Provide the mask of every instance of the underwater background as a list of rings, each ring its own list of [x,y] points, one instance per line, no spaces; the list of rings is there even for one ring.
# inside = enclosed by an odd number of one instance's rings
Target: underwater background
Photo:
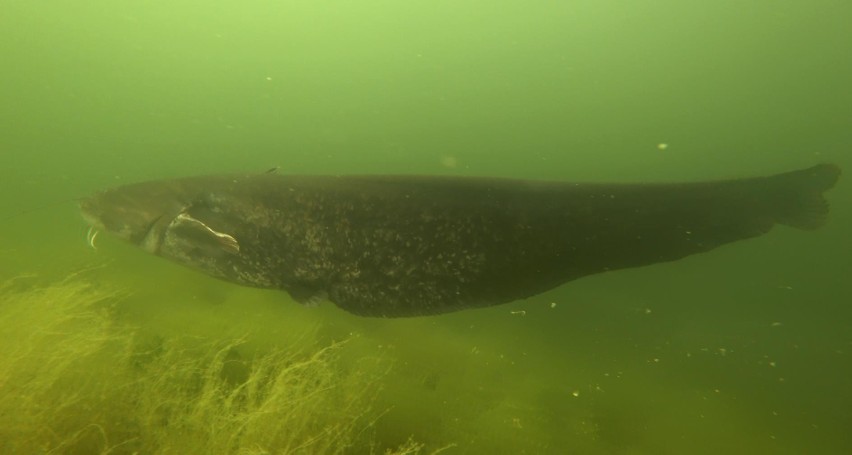
[[[298,174],[440,174],[585,181],[683,181],[772,174],[828,161],[852,170],[852,3],[840,0],[786,1],[478,1],[297,0],[83,2],[0,0],[0,283],[0,451],[7,453],[307,453],[852,454],[852,192],[846,175],[828,195],[833,210],[825,228],[809,233],[779,226],[768,235],[674,262],[584,278],[527,300],[490,308],[412,319],[357,318],[326,303],[317,308],[301,307],[285,293],[238,287],[201,275],[102,235],[90,249],[75,200],[96,190],[136,181],[202,174],[278,170]]]

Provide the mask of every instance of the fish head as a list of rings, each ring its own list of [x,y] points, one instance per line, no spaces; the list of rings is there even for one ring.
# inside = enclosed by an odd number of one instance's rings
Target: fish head
[[[122,186],[99,192],[81,201],[79,205],[84,219],[95,229],[127,241],[149,252],[215,276],[223,276],[239,255],[239,244],[233,234],[241,214],[235,211],[236,202],[233,198],[222,196],[230,193],[227,189],[234,181],[228,179],[206,178],[183,179],[147,182]]]
[[[153,252],[159,247],[160,240],[171,221],[188,207],[195,196],[186,186],[167,181],[156,181],[121,186],[98,192],[80,201],[79,206],[83,217],[93,229],[107,233]]]

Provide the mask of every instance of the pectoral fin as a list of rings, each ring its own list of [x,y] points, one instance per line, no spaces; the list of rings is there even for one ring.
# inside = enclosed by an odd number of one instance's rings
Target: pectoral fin
[[[307,307],[317,307],[322,302],[328,299],[328,294],[324,291],[301,285],[293,285],[286,288],[291,297],[299,303]]]
[[[169,227],[169,237],[178,238],[190,247],[194,249],[201,250],[206,254],[225,253],[238,255],[240,251],[240,244],[232,235],[214,230],[203,222],[184,212],[176,216],[171,223]]]

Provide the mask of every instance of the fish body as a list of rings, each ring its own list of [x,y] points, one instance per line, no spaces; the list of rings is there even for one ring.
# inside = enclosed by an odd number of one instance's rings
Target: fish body
[[[438,314],[469,308],[491,306],[529,297],[587,275],[675,260],[768,232],[777,223],[808,230],[824,224],[829,208],[821,193],[832,187],[841,173],[835,165],[825,164],[806,169],[767,177],[691,183],[604,184],[429,176],[308,176],[264,174],[193,177],[131,184],[98,193],[80,203],[84,218],[97,229],[116,235],[150,252],[239,285],[287,290],[296,301],[311,302],[324,297],[347,311],[363,316],[398,317]]]

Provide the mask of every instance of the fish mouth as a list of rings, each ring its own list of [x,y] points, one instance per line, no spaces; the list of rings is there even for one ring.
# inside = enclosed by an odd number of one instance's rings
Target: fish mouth
[[[97,229],[103,229],[103,225],[100,220],[99,217],[93,214],[92,206],[92,202],[88,199],[84,199],[79,202],[78,206],[82,217],[88,225],[93,227]]]

